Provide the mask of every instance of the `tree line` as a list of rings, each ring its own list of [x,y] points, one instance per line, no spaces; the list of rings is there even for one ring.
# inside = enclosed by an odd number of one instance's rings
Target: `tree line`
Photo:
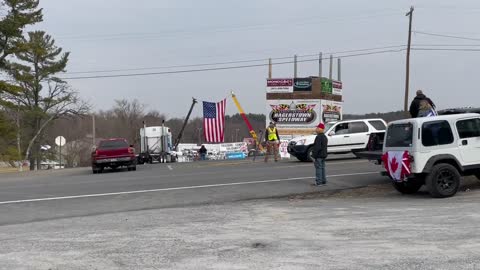
[[[41,30],[25,32],[25,29],[43,21],[42,10],[39,6],[39,0],[2,0],[0,4],[2,15],[0,22],[0,72],[2,76],[0,82],[0,159],[5,160],[30,160],[30,170],[40,166],[42,157],[42,144],[46,139],[46,130],[52,122],[57,119],[76,116],[88,113],[90,106],[79,98],[78,93],[57,75],[66,71],[70,53],[57,46],[52,36]]]

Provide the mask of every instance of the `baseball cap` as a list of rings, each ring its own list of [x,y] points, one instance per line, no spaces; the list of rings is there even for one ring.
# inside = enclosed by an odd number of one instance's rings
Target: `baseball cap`
[[[316,126],[318,127],[316,128],[325,129],[325,127],[324,123],[320,123]]]

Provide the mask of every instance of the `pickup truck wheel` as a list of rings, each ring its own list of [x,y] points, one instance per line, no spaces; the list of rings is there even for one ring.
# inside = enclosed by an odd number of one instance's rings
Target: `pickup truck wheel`
[[[394,182],[393,185],[395,189],[399,192],[403,194],[413,194],[415,193],[423,186],[423,182],[416,179],[411,179],[411,180],[404,182]]]
[[[426,178],[426,184],[429,192],[432,197],[437,198],[443,198],[450,197],[456,194],[460,186],[460,182],[461,176],[457,169],[453,166],[445,163],[441,163],[434,166],[430,174]]]

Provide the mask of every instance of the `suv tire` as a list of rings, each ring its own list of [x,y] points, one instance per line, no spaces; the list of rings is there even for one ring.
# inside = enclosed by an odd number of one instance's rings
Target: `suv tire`
[[[417,192],[423,185],[423,182],[417,179],[410,179],[409,181],[403,182],[393,182],[393,185],[395,189],[399,192],[403,194],[413,194]]]
[[[445,163],[441,163],[435,165],[430,173],[426,178],[426,184],[429,192],[432,197],[437,198],[443,198],[450,197],[456,194],[460,186],[460,182],[461,176],[457,169],[453,166],[449,164]]]

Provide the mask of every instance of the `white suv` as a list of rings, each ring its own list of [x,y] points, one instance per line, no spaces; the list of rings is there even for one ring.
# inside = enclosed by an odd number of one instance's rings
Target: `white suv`
[[[455,114],[441,116],[400,120],[389,124],[384,141],[383,154],[404,152],[408,153],[409,173],[402,179],[396,179],[393,184],[399,192],[409,194],[417,192],[425,184],[429,192],[434,197],[446,197],[453,196],[459,189],[461,176],[476,175],[480,180],[480,114]],[[392,178],[391,169],[387,174]],[[388,164],[384,167],[389,168]]]
[[[340,154],[366,150],[371,133],[385,132],[386,126],[386,122],[381,119],[363,119],[359,120],[348,120],[332,123],[327,123],[325,130],[325,134],[328,136],[328,154]],[[301,161],[311,161],[312,157],[313,145],[316,135],[305,136],[297,137],[290,141],[287,149],[290,154]],[[311,133],[314,133],[313,128]]]

